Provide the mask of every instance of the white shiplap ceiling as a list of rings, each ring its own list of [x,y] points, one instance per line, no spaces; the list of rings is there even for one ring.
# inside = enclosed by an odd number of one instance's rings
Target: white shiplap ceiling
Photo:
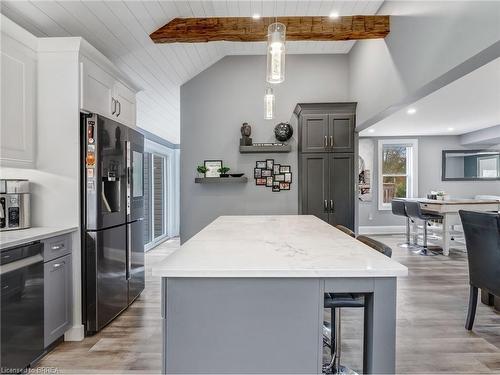
[[[244,55],[265,54],[265,43],[239,43],[225,42],[190,44],[155,44],[149,39],[149,34],[176,17],[250,16],[257,12],[260,16],[329,15],[333,10],[341,15],[375,14],[384,0],[349,0],[345,1],[291,0],[274,1],[268,0],[238,1],[234,0],[176,1],[159,0],[129,1],[24,1],[2,0],[0,12],[38,37],[81,36],[108,57],[139,87],[143,89],[138,96],[138,125],[173,143],[180,143],[180,86],[224,56],[238,54]],[[349,53],[354,41],[332,42],[287,42],[287,53],[306,54],[323,53]]]

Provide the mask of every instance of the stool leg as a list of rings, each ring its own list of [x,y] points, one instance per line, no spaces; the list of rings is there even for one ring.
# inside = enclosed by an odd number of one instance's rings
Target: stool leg
[[[423,242],[422,246],[420,250],[416,251],[417,254],[426,256],[431,255],[436,255],[438,254],[428,249],[428,234],[427,230],[428,220],[424,220],[423,227]]]

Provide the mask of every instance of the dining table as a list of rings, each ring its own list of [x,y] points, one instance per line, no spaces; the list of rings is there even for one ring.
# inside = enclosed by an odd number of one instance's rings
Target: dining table
[[[450,247],[452,236],[451,234],[453,226],[457,225],[461,225],[459,214],[459,210],[478,211],[500,211],[500,200],[492,199],[443,199],[443,200],[423,198],[406,198],[407,201],[419,201],[422,210],[428,212],[442,216],[442,243],[443,255],[449,256],[450,252]]]

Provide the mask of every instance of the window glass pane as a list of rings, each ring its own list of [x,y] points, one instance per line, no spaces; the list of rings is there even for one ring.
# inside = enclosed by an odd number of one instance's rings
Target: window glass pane
[[[407,147],[402,145],[383,145],[382,174],[406,174],[407,156]]]
[[[383,203],[390,203],[393,198],[402,198],[406,197],[407,189],[407,181],[406,176],[383,176]]]
[[[133,197],[141,197],[143,194],[143,154],[135,151],[133,151],[132,156],[132,189]]]
[[[144,156],[144,207],[145,211],[144,216],[144,244],[150,243],[152,239],[151,232],[151,179],[151,153],[145,153]]]
[[[154,238],[160,237],[165,234],[165,214],[164,210],[165,196],[164,176],[165,168],[165,158],[157,155],[153,155],[153,173],[154,187],[153,191],[154,201]]]

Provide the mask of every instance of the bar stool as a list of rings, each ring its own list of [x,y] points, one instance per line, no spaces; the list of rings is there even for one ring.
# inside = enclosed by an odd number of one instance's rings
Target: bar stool
[[[413,222],[407,214],[405,206],[405,201],[400,199],[393,199],[391,202],[391,207],[393,215],[402,216],[406,218],[406,243],[398,244],[398,246],[402,248],[406,248],[410,249],[415,247],[412,243],[411,245],[410,236],[410,220]]]
[[[417,250],[416,253],[422,255],[426,256],[431,255],[437,255],[437,253],[433,251],[428,249],[427,240],[427,228],[429,220],[443,219],[442,215],[438,215],[425,212],[422,212],[419,202],[415,201],[406,201],[404,202],[407,215],[412,219],[416,220],[420,220],[424,222],[423,242],[423,246],[420,247],[420,250]]]
[[[364,296],[352,293],[326,293],[324,301],[324,307],[331,309],[331,324],[324,322],[323,344],[331,349],[331,359],[329,364],[323,366],[323,373],[346,374],[356,374],[353,370],[345,366],[341,365],[341,308],[363,308],[365,305]],[[366,236],[361,235],[356,238],[372,248],[389,257],[392,257],[392,249],[381,242]],[[330,341],[324,338],[330,336]]]
[[[355,238],[355,233],[350,229],[342,225],[339,224],[334,227],[336,228],[348,235],[354,238]]]

